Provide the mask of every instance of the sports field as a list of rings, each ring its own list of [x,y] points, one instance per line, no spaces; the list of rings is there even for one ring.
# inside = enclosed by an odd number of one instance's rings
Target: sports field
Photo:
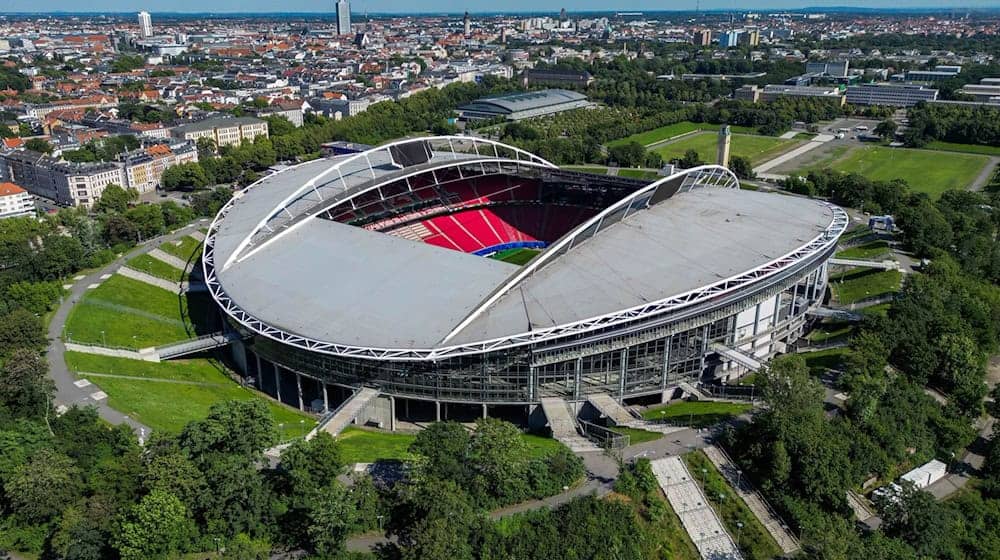
[[[311,417],[275,402],[240,386],[228,377],[222,364],[212,359],[191,359],[157,363],[72,352],[67,352],[65,356],[68,367],[107,393],[109,406],[130,416],[155,430],[176,433],[189,421],[204,418],[213,404],[229,400],[264,399],[277,423],[284,425],[282,431],[285,438],[297,437],[301,432],[310,430],[315,423]]]
[[[953,143],[941,141],[934,141],[927,144],[924,148],[932,150],[956,152],[994,156],[1000,156],[1000,146],[996,146],[977,144],[967,144]]]
[[[755,165],[771,159],[776,156],[801,144],[801,141],[764,136],[739,134],[733,134],[731,142],[731,155],[747,158]],[[711,163],[716,161],[717,143],[717,136],[713,133],[699,133],[658,147],[653,150],[662,156],[665,161],[682,158],[688,150],[696,150],[703,162]]]
[[[894,148],[878,146],[865,146],[834,155],[830,158],[812,164],[807,168],[793,172],[804,176],[808,171],[828,168],[847,173],[858,173],[872,180],[885,181],[897,179],[905,180],[913,191],[925,193],[936,199],[944,190],[969,188],[990,160],[984,155],[941,151]]]
[[[523,265],[531,260],[542,251],[528,248],[516,248],[502,251],[494,254],[490,258],[517,265]]]

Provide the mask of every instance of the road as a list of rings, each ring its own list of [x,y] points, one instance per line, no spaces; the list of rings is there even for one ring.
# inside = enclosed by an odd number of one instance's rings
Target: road
[[[55,407],[71,407],[72,405],[95,406],[101,418],[112,424],[126,423],[141,437],[149,437],[150,428],[107,405],[106,398],[97,399],[93,397],[97,389],[94,385],[78,386],[76,377],[66,365],[64,356],[66,351],[62,338],[65,323],[72,308],[87,291],[88,286],[102,282],[102,276],[112,274],[132,257],[149,251],[166,241],[176,240],[204,226],[208,222],[199,220],[172,233],[148,240],[100,269],[74,278],[72,286],[51,319],[47,335],[49,342],[46,354],[50,375],[56,387]]]
[[[988,163],[969,187],[970,190],[975,191],[980,191],[987,185],[988,185],[994,174],[1000,161],[1000,157],[991,156]]]

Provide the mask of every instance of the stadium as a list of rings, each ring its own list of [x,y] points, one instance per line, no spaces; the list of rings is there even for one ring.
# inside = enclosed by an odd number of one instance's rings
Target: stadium
[[[401,140],[361,152],[303,163],[266,177],[237,194],[216,216],[206,236],[202,266],[209,290],[240,339],[233,346],[234,361],[261,390],[292,406],[319,411],[336,409],[364,388],[386,400],[392,418],[456,419],[483,414],[522,418],[546,398],[580,403],[595,395],[609,395],[617,401],[668,398],[676,388],[733,379],[788,348],[806,329],[808,314],[821,303],[827,282],[827,264],[849,219],[843,210],[824,202],[739,189],[739,181],[723,166],[703,166],[651,181],[567,171],[523,150],[478,137],[450,136]]]

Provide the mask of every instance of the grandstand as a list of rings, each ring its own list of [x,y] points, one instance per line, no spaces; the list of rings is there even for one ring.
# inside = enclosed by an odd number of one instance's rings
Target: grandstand
[[[736,354],[764,362],[803,334],[807,313],[821,303],[826,284],[827,263],[848,220],[844,211],[823,202],[740,190],[736,178],[725,168],[709,166],[686,170],[654,182],[565,171],[530,153],[492,141],[462,137],[407,139],[356,154],[308,162],[269,176],[234,196],[212,223],[204,246],[205,279],[215,300],[246,341],[233,346],[234,359],[259,388],[294,406],[332,409],[365,386],[378,389],[388,426],[399,417],[434,419],[493,414],[515,417],[536,410],[543,397],[581,403],[594,394],[610,394],[619,401],[668,397],[677,386],[736,377],[747,370]],[[539,251],[508,262],[502,257],[517,249]]]

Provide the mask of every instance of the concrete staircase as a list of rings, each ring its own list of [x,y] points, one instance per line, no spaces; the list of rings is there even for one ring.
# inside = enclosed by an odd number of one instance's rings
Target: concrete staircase
[[[541,406],[549,427],[554,438],[568,447],[575,453],[595,451],[600,451],[599,447],[578,432],[576,420],[571,413],[567,401],[557,397],[549,397],[541,399]]]
[[[607,418],[610,424],[617,426],[627,426],[636,419],[629,411],[610,395],[606,393],[599,393],[588,396],[587,402],[597,410],[602,416]]]
[[[155,349],[160,360],[175,358],[220,347],[225,346],[242,337],[236,332],[218,332],[193,339],[159,347]]]
[[[325,431],[334,436],[338,435],[345,428],[354,421],[364,408],[368,404],[379,395],[379,391],[373,388],[363,387],[348,399],[325,420],[318,425],[315,430],[308,435],[306,439],[310,439],[317,431]]]

